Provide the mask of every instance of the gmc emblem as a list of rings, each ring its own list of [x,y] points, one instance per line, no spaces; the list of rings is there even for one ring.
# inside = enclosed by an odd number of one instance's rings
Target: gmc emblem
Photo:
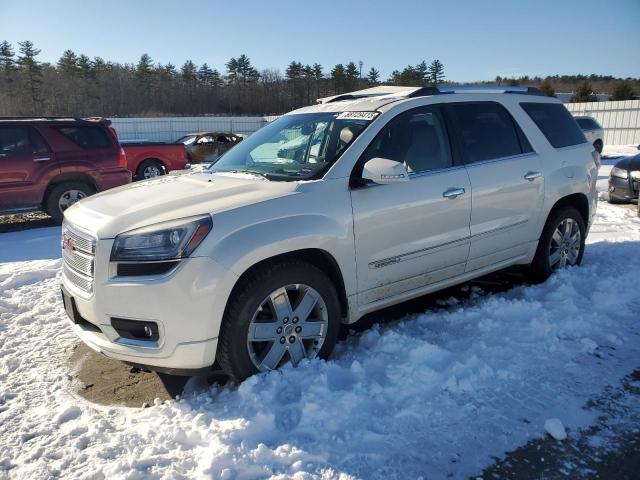
[[[63,250],[74,251],[75,249],[75,244],[73,238],[65,234],[63,234],[62,243],[62,248]]]

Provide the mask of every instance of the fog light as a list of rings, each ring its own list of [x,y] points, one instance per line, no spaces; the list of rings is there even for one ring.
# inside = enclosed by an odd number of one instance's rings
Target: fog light
[[[116,318],[112,317],[110,322],[120,337],[133,340],[137,340],[158,341],[159,335],[157,323],[153,322],[133,320],[120,318]]]

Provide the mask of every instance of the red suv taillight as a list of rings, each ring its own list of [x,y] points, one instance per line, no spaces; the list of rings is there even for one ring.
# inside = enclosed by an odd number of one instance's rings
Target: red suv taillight
[[[123,168],[123,169],[127,167],[127,164],[126,155],[124,150],[121,146],[120,149],[118,164],[118,167]]]

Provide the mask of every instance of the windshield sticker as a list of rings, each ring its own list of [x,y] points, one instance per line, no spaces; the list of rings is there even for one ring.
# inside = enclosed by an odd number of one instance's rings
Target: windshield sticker
[[[371,111],[364,111],[360,112],[356,111],[350,111],[346,112],[341,112],[335,119],[342,120],[346,119],[357,120],[365,120],[370,121],[376,118],[379,114],[379,112]]]

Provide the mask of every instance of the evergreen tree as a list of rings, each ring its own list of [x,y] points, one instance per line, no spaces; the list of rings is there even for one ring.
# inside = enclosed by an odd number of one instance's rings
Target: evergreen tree
[[[375,86],[379,84],[379,71],[373,67],[372,66],[367,75],[367,81],[369,86]]]
[[[35,59],[41,50],[35,48],[33,42],[28,41],[18,42],[20,55],[18,56],[17,63],[26,80],[26,84],[34,111],[37,111],[38,107],[41,103],[42,71],[42,65]]]
[[[77,68],[79,73],[82,77],[86,79],[94,77],[94,68],[92,63],[89,57],[83,54],[78,57],[77,64]]]
[[[548,78],[545,78],[540,84],[539,88],[544,94],[550,97],[555,97],[555,91],[551,83]]]
[[[345,93],[347,84],[346,79],[345,68],[343,64],[336,64],[331,71],[331,79],[333,83],[334,89],[334,93],[338,94]]]
[[[437,59],[433,60],[429,66],[429,77],[431,85],[438,85],[443,83],[445,79],[444,70],[444,65]]]
[[[149,90],[151,86],[153,77],[153,61],[148,54],[144,53],[141,56],[135,68],[135,75],[138,85],[145,91]]]
[[[212,86],[212,80],[213,70],[205,63],[197,70],[197,79],[200,85],[207,87]]]
[[[414,66],[409,65],[402,70],[403,71],[394,70],[389,78],[388,83],[395,85],[402,86],[414,86],[418,87],[423,85],[423,76]]]
[[[347,64],[345,68],[346,88],[349,90],[356,90],[359,78],[359,70],[356,64],[352,61]]]
[[[14,52],[10,43],[5,40],[5,41],[0,42],[0,68],[4,74],[8,76],[12,72],[16,70],[16,64],[14,56]]]
[[[615,101],[632,100],[634,97],[634,92],[633,88],[630,83],[626,82],[620,83],[614,88],[612,96],[612,100]]]
[[[181,68],[181,72],[180,74],[181,78],[185,85],[190,86],[195,85],[197,78],[197,68],[193,61],[187,59]]]
[[[73,76],[77,73],[78,69],[78,59],[76,55],[72,50],[69,49],[64,51],[57,63],[57,67],[58,71],[64,74],[69,76]]]
[[[432,78],[430,72],[430,68],[424,60],[415,66],[414,70],[421,79],[422,87],[432,83]]]

